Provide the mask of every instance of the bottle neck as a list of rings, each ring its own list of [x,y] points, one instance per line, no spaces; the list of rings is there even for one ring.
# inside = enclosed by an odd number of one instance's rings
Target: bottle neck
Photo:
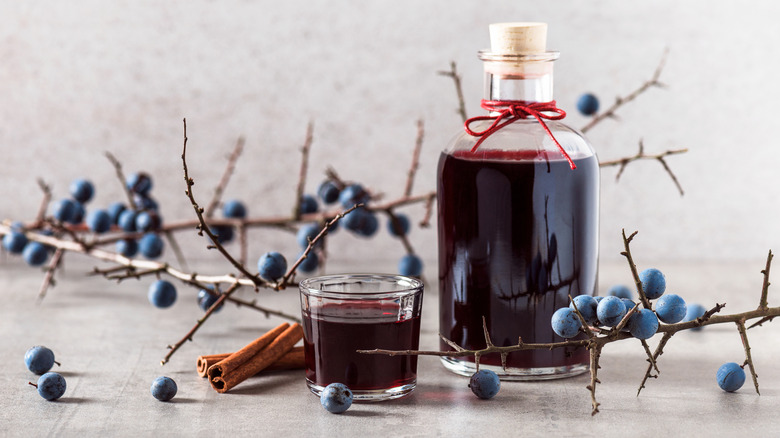
[[[552,62],[537,63],[533,68],[526,68],[524,72],[513,69],[509,69],[495,62],[486,62],[484,82],[483,99],[488,100],[509,100],[531,102],[548,102],[553,100],[553,81]]]

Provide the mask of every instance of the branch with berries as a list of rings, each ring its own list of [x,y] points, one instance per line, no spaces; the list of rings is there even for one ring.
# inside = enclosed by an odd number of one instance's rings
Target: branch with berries
[[[759,393],[758,380],[748,341],[746,323],[752,320],[759,320],[749,328],[758,326],[780,315],[780,307],[770,307],[767,302],[772,252],[768,254],[765,268],[761,271],[763,280],[759,304],[755,310],[731,314],[720,314],[726,304],[716,304],[708,310],[698,305],[687,306],[683,299],[673,294],[665,294],[666,280],[661,272],[653,268],[639,272],[632,256],[630,245],[637,232],[627,236],[624,230],[622,234],[625,249],[621,254],[625,256],[634,280],[639,302],[635,303],[628,298],[612,295],[605,297],[593,297],[586,295],[570,297],[570,306],[559,309],[552,315],[551,327],[564,341],[549,343],[527,343],[520,339],[517,344],[508,346],[494,346],[483,319],[485,347],[480,349],[466,349],[440,335],[443,341],[453,349],[445,351],[401,350],[372,349],[359,351],[365,354],[433,356],[446,357],[473,357],[478,372],[481,357],[488,355],[499,355],[504,369],[508,355],[514,352],[530,350],[568,348],[586,348],[590,354],[590,380],[587,388],[591,397],[591,415],[598,413],[600,404],[596,398],[596,386],[601,382],[598,377],[599,362],[603,348],[611,343],[631,339],[639,340],[648,356],[648,365],[637,394],[644,388],[648,378],[657,377],[659,371],[658,360],[664,348],[676,333],[716,324],[735,324],[745,349],[745,361],[741,364],[725,363],[718,372],[718,383],[724,391],[735,391],[741,387],[745,379],[744,367],[748,367],[757,393]],[[646,341],[658,333],[664,334],[653,352]]]

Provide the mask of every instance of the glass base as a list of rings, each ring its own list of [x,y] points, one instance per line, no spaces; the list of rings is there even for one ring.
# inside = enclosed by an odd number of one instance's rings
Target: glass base
[[[350,388],[353,394],[353,401],[368,402],[375,402],[396,399],[410,394],[416,388],[416,379],[408,384],[401,386],[386,389],[368,390],[355,390]],[[316,384],[308,379],[306,381],[308,387],[312,393],[319,397],[324,389],[324,387]]]
[[[507,381],[527,381],[550,380],[572,377],[584,373],[589,370],[589,365],[586,363],[555,367],[529,368],[516,368],[508,367],[505,369],[500,366],[480,364],[480,369],[485,369],[493,371],[499,376],[500,380]],[[444,356],[440,358],[445,368],[453,373],[469,377],[476,372],[476,367],[475,363],[457,358]]]

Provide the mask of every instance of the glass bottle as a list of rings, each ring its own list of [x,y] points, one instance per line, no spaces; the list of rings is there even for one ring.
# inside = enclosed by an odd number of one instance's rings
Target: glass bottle
[[[468,350],[484,348],[483,320],[493,343],[498,346],[516,345],[519,339],[526,343],[547,343],[564,341],[552,331],[550,321],[554,311],[569,304],[568,295],[593,295],[597,286],[599,186],[599,165],[591,144],[577,131],[556,120],[544,120],[550,132],[534,117],[521,114],[521,118],[479,138],[462,131],[441,154],[438,167],[438,222],[440,301],[440,334]],[[546,23],[502,23],[491,26],[491,50],[478,53],[485,66],[484,101],[518,101],[528,104],[553,101],[552,63],[559,55],[545,50]],[[480,357],[480,367],[494,370],[503,380],[532,380],[557,378],[578,374],[588,369],[588,352],[584,349],[557,348],[513,352],[508,355],[505,370],[498,354]],[[474,357],[442,357],[444,367],[458,374],[471,375],[475,370]],[[486,130],[494,120],[478,120],[466,125],[473,131]],[[441,350],[452,350],[443,340]],[[490,116],[501,115],[495,109]]]

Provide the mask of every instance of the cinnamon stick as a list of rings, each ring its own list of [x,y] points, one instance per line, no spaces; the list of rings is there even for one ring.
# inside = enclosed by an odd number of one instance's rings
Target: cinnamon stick
[[[302,369],[305,367],[304,348],[301,346],[293,348],[278,360],[262,371],[288,370],[293,369]],[[207,371],[209,367],[230,356],[233,353],[221,353],[223,354],[203,355],[198,357],[196,364],[199,377],[207,377]]]
[[[208,370],[209,381],[214,389],[220,393],[226,392],[241,382],[263,370],[278,360],[293,348],[296,343],[303,338],[303,330],[299,323],[295,323],[288,327],[264,348],[248,360],[236,367],[232,366],[224,366],[231,360],[232,356],[212,366]]]
[[[249,360],[278,337],[282,333],[289,328],[289,323],[283,323],[271,330],[244,347],[218,363],[209,367],[207,373],[209,380],[231,372]]]

